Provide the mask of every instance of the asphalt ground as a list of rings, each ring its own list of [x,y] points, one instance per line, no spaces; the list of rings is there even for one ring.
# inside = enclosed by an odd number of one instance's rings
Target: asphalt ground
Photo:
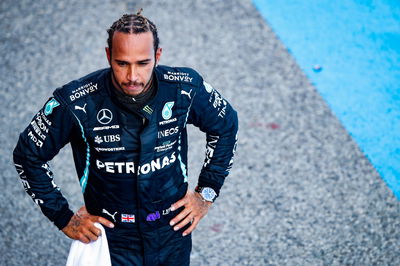
[[[291,56],[249,0],[164,1],[96,1],[4,0],[0,3],[0,59],[1,117],[0,160],[1,164],[0,195],[1,224],[0,229],[0,265],[65,265],[71,241],[46,219],[24,191],[12,163],[11,155],[19,134],[55,89],[69,81],[107,65],[104,50],[107,28],[124,13],[135,12],[140,7],[144,7],[144,13],[158,25],[161,42],[164,52],[161,64],[193,67],[203,74],[204,78],[222,93],[238,111],[240,122],[239,144],[235,164],[222,190],[221,195],[193,235],[192,265],[399,265],[400,223],[400,204],[325,103]],[[65,147],[51,163],[56,182],[74,210],[83,204],[82,197],[72,161],[71,148]],[[189,155],[190,187],[194,187],[204,157],[205,135],[189,126],[190,146]]]

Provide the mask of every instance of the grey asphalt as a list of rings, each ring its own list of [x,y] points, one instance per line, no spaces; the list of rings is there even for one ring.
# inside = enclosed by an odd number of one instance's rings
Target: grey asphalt
[[[218,0],[134,1],[98,1],[2,0],[0,4],[0,76],[1,173],[0,184],[0,265],[65,265],[71,241],[46,219],[24,191],[11,160],[11,154],[20,132],[26,127],[33,116],[44,104],[55,88],[95,70],[107,66],[104,50],[107,27],[124,13],[134,12],[140,7],[144,7],[144,13],[158,25],[163,51],[162,64],[194,67],[229,100],[239,113],[240,125],[239,145],[234,167],[223,188],[219,198],[193,235],[192,265],[400,265],[400,204],[352,139],[325,103],[284,46],[249,0],[222,1]],[[75,211],[83,202],[68,145],[51,163],[58,184]],[[203,160],[205,144],[204,134],[189,127],[190,145],[189,153],[190,187],[194,187]]]

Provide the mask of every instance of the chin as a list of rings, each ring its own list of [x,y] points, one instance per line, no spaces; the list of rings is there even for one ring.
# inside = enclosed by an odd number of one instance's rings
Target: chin
[[[142,93],[143,91],[143,89],[135,90],[133,90],[135,91],[126,89],[124,90],[123,90],[125,94],[129,96],[133,96],[133,97],[138,95]]]

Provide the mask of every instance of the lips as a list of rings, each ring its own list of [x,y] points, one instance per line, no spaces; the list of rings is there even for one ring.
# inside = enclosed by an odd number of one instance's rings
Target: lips
[[[141,88],[143,86],[139,85],[129,85],[131,86],[127,86],[125,87],[129,90],[137,90]]]
[[[127,92],[132,93],[136,93],[142,91],[143,87],[141,84],[133,84],[125,85],[124,83],[124,88]]]

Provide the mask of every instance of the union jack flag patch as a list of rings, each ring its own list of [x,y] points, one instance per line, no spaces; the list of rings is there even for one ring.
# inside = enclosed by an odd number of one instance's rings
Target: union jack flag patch
[[[127,214],[121,214],[121,222],[130,223],[135,223],[135,215]]]

